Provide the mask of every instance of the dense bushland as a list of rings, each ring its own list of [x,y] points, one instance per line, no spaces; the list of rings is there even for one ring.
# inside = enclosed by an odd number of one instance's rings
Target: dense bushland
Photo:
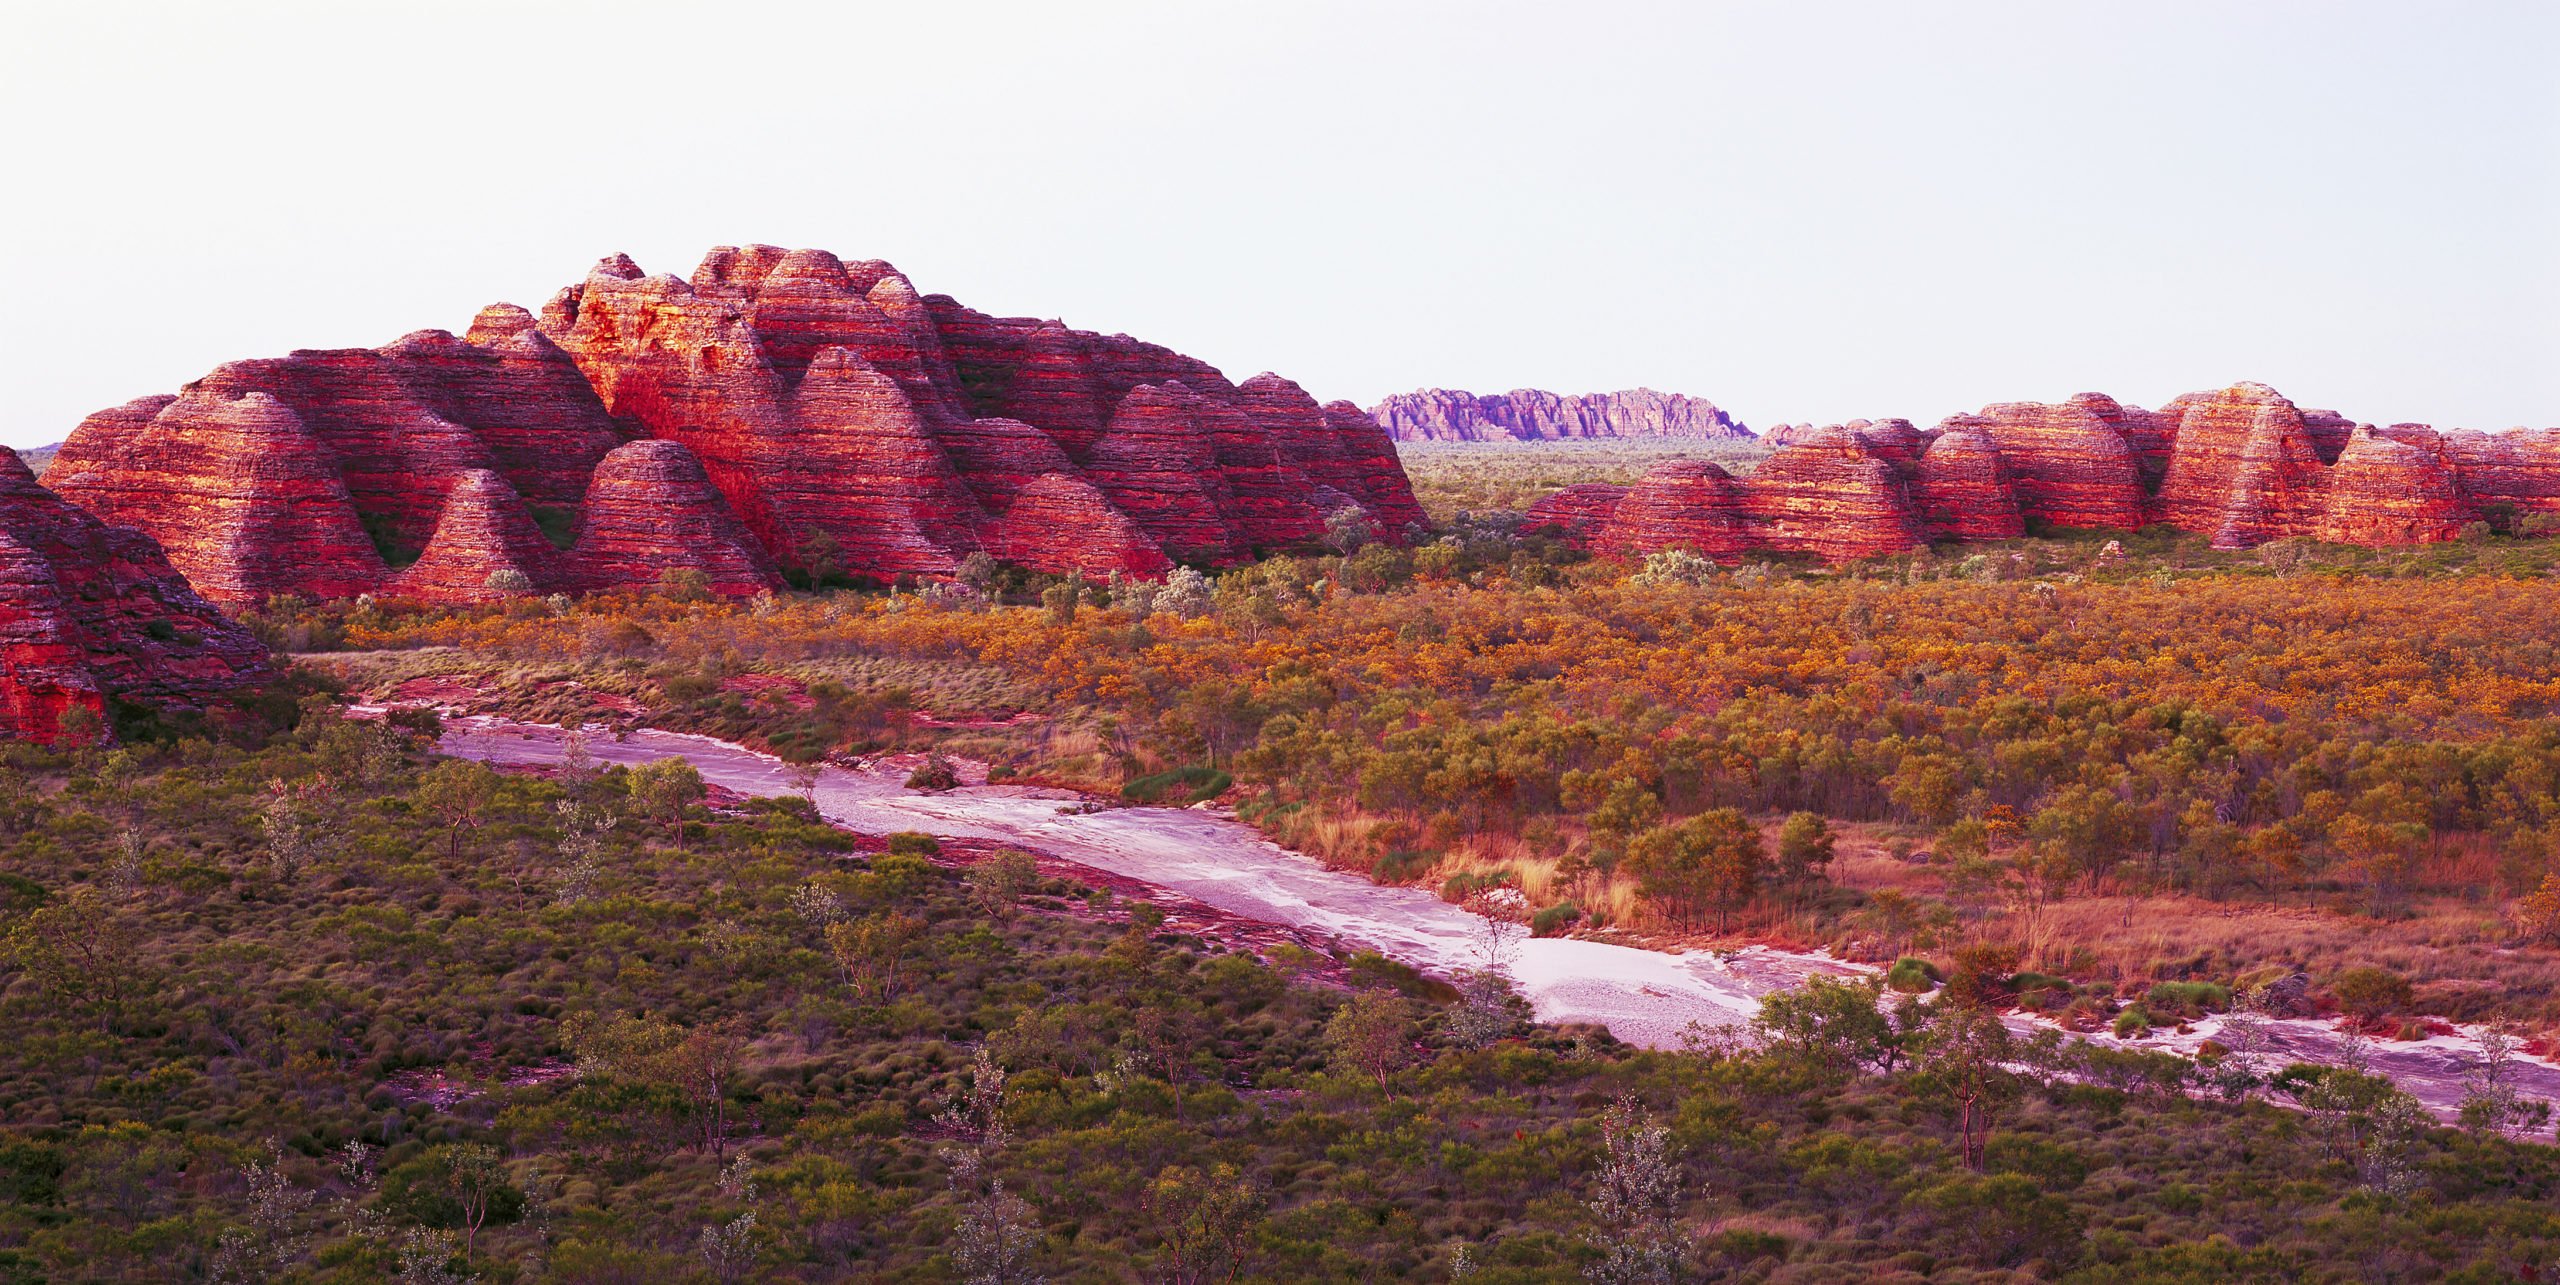
[[[1983,1011],[1982,955],[1926,1005],[1829,984],[1773,1004],[1751,1050],[1719,1031],[1688,1052],[1634,1053],[1593,1034],[1524,1028],[1487,944],[1488,984],[1433,987],[1384,962],[1281,948],[1260,959],[1169,930],[1162,911],[1047,877],[1025,856],[842,834],[794,798],[709,807],[682,767],[512,775],[423,755],[429,721],[349,722],[318,701],[268,746],[176,740],[66,758],[14,748],[0,780],[0,1279],[401,1281],[971,1279],[2001,1280],[2514,1279],[2560,1257],[2555,1152],[2427,1125],[2395,1092],[2353,1073],[2222,1065],[2013,1042]],[[1224,625],[1168,620],[1150,628],[1224,647]],[[927,610],[898,627],[1022,624]],[[2220,1100],[2220,1091],[2280,1096],[2301,1109]]]
[[[623,686],[653,721],[745,736],[793,753],[935,746],[1099,791],[1180,769],[1233,773],[1229,800],[1284,841],[1381,877],[1469,891],[1516,886],[1550,931],[1612,926],[1663,935],[1714,931],[1830,943],[1880,961],[1988,938],[2016,943],[2027,966],[2081,982],[2079,1017],[2108,1022],[2160,980],[2241,986],[2263,970],[2382,966],[2421,983],[2414,1007],[2463,1018],[2559,1019],[2549,943],[2560,930],[2560,715],[2552,541],[2492,538],[2393,552],[2288,545],[2235,556],[2168,532],[2088,533],[1831,569],[1763,563],[1726,571],[1673,552],[1636,565],[1597,561],[1488,519],[1412,551],[1369,545],[1332,558],[1286,558],[1166,587],[1047,583],[727,605],[626,597],[462,613],[303,610],[277,619],[364,648],[458,647],[347,661],[369,690],[425,673]],[[747,689],[778,675],[800,686],[799,705]],[[994,716],[936,730],[903,710]]]

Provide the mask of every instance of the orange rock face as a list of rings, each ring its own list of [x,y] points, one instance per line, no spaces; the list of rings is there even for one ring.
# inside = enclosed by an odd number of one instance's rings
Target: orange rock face
[[[1619,505],[1629,493],[1630,488],[1607,483],[1578,483],[1566,487],[1533,503],[1525,515],[1522,530],[1530,532],[1552,530],[1560,532],[1576,546],[1586,546],[1609,523]]]
[[[2326,503],[2310,534],[2325,541],[2378,547],[2435,542],[2456,538],[2475,512],[2460,495],[2443,444],[2431,431],[2392,436],[2366,425],[2355,430],[2343,447],[2328,482]]]
[[[2213,392],[2186,395],[2170,403],[2178,421],[2159,501],[2160,519],[2187,531],[2210,534],[2216,548],[2245,548],[2271,540],[2310,534],[2327,508],[2326,474],[2318,439],[2303,413],[2281,394],[2263,384],[2243,383]]]
[[[204,712],[230,693],[272,679],[265,646],[188,587],[150,538],[128,529],[110,527],[43,488],[13,453],[0,461],[0,736],[50,743],[60,738],[66,712],[85,709],[103,734],[121,706],[171,713]]]
[[[1992,540],[2014,538],[2024,533],[2024,524],[2014,480],[1991,435],[1978,429],[1960,428],[1940,434],[1928,447],[1920,463],[1918,497],[1923,522],[1931,536],[1964,540]]]
[[[2560,429],[2517,429],[2497,434],[2458,429],[2443,436],[2444,447],[2465,500],[2486,512],[2494,507],[2519,514],[2560,513]]]
[[[2140,456],[2125,434],[2130,419],[2146,432],[2152,427],[2147,412],[2132,412],[2102,394],[2081,394],[2063,403],[2004,403],[1987,407],[1978,415],[1953,417],[1941,424],[1942,431],[1973,431],[1989,439],[2014,480],[2017,506],[2022,516],[2059,526],[2133,529],[2145,525],[2149,517]]]
[[[1719,562],[1736,563],[1754,543],[1743,521],[1743,487],[1722,467],[1711,462],[1680,460],[1657,465],[1615,502],[1592,544],[1600,550],[1638,554],[1677,547]]]
[[[560,587],[566,582],[558,552],[540,531],[521,497],[494,469],[468,470],[452,483],[434,531],[420,558],[392,580],[392,593],[439,602],[492,601]]]
[[[710,592],[726,596],[748,596],[783,586],[774,563],[737,520],[688,449],[673,441],[648,440],[630,443],[608,454],[596,469],[585,496],[571,567],[571,579],[580,588],[607,589],[648,583],[677,568],[701,573]]]
[[[1743,511],[1751,525],[1751,546],[1841,560],[1906,552],[1924,543],[1918,511],[1898,464],[1852,429],[1832,428],[1808,434],[1770,456],[1743,484]]]
[[[485,309],[463,337],[425,330],[386,346],[226,364],[173,398],[148,399],[90,417],[47,471],[75,502],[162,540],[175,564],[218,601],[390,591],[458,601],[486,596],[486,576],[513,570],[547,587],[650,584],[673,565],[702,570],[727,591],[764,586],[773,567],[806,569],[813,559],[869,580],[948,574],[979,551],[1049,570],[1162,571],[1166,555],[1216,564],[1314,540],[1331,506],[1356,506],[1391,540],[1423,519],[1385,432],[1359,413],[1323,406],[1277,375],[1232,385],[1214,368],[1165,348],[1040,321],[986,316],[918,291],[889,264],[750,245],[715,249],[688,278],[651,274],[615,255],[534,315],[508,304]],[[667,527],[743,532],[750,554],[723,536],[699,567],[639,518],[638,494],[662,481],[678,492]],[[692,472],[655,456],[597,490],[607,453],[642,438],[681,444],[717,501],[690,489]],[[558,558],[523,540],[526,529],[620,542]],[[1076,528],[1033,535],[1044,514],[1078,519],[1105,553],[1079,546]],[[590,522],[582,509],[601,493],[622,509]]]

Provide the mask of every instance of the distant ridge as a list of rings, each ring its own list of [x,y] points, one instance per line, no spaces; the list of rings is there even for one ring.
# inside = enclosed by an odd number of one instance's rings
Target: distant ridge
[[[1642,388],[1612,392],[1563,395],[1536,389],[1514,389],[1507,393],[1479,395],[1462,390],[1428,388],[1387,397],[1368,412],[1396,441],[1459,441],[1664,438],[1685,439],[1749,439],[1752,432],[1708,400]]]

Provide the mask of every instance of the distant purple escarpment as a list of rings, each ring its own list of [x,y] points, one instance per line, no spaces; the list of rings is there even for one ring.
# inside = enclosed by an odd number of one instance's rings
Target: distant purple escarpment
[[[1754,436],[1747,427],[1705,399],[1638,389],[1565,396],[1532,388],[1482,396],[1461,390],[1425,389],[1390,396],[1368,412],[1396,441],[1462,441],[1649,438],[1746,439]]]

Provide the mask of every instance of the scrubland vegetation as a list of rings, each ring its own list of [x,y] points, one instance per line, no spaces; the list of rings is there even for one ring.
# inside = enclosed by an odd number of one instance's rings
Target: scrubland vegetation
[[[1510,885],[1536,909],[1541,929],[1818,942],[1876,961],[1991,939],[2015,944],[2025,968],[2074,981],[2051,1000],[2095,1025],[2162,980],[2244,986],[2267,971],[2389,967],[2416,986],[2400,1026],[2424,1014],[2551,1024],[2560,881],[2552,878],[2560,751],[2552,541],[2492,539],[2395,554],[2288,546],[2233,556],[2162,534],[2057,538],[1831,570],[1764,563],[1726,571],[1673,552],[1630,567],[1481,521],[1422,548],[1281,559],[1174,587],[1045,584],[731,605],[634,597],[462,613],[301,613],[266,627],[313,630],[359,652],[330,663],[375,695],[422,675],[463,675],[491,707],[557,717],[607,687],[640,719],[755,740],[793,755],[932,746],[992,761],[1000,773],[1109,791],[1180,768],[1233,774],[1225,799],[1284,842],[1381,879],[1469,893]]]
[[[1600,482],[1629,486],[1658,464],[1677,459],[1711,459],[1737,475],[1746,474],[1775,449],[1754,439],[1585,439],[1548,441],[1398,442],[1397,451],[1422,505],[1435,521],[1451,522],[1458,514],[1524,510],[1540,498],[1577,482]]]
[[[1409,550],[1362,543],[1144,586],[971,568],[957,586],[715,602],[678,577],[658,593],[461,608],[277,601],[251,620],[314,684],[526,718],[709,731],[805,762],[903,750],[987,761],[992,775],[1171,805],[1216,799],[1281,841],[1379,879],[1520,907],[1520,930],[1691,944],[1818,943],[1886,967],[1879,988],[1822,983],[1684,1051],[1634,1052],[1597,1033],[1528,1027],[1491,942],[1478,974],[1427,980],[1379,958],[1233,949],[1012,855],[836,832],[795,799],[711,807],[681,770],[507,774],[427,757],[424,720],[354,723],[315,693],[272,738],[140,734],[130,749],[65,758],[17,748],[1,784],[0,996],[14,1037],[0,1051],[0,1279],[614,1280],[959,1279],[2510,1280],[2550,1269],[2560,1251],[2549,1122],[2483,1067],[2459,1129],[2439,1128],[2380,1078],[2273,1062],[2247,1033],[2282,1006],[2341,1014],[2342,1049],[2484,1020],[2531,1044],[2559,1025],[2560,624],[2553,541],[2494,536],[2388,553],[2294,545],[2227,555],[2165,533],[2075,533],[1843,567],[1592,559],[1491,515]],[[2012,1037],[1989,1014],[2015,1006],[2121,1034],[2239,1011],[2200,1061]]]
[[[1452,991],[1382,960],[1276,947],[1260,959],[1169,928],[1161,909],[1046,876],[1021,853],[946,850],[919,835],[860,840],[821,824],[797,797],[713,807],[681,766],[518,774],[423,755],[429,721],[351,722],[319,700],[266,745],[181,739],[67,758],[14,749],[0,778],[7,1039],[0,1053],[0,1280],[459,1281],[1584,1279],[1919,1280],[2513,1279],[2560,1256],[2556,1153],[2477,1128],[2433,1129],[2384,1083],[2346,1070],[2216,1067],[2011,1038],[1981,1005],[2009,965],[1960,951],[1950,984],[1925,1005],[1834,982],[1773,1003],[1754,1032],[1704,1032],[1690,1051],[1633,1052],[1597,1033],[1525,1027],[1489,937],[1485,973]]]

